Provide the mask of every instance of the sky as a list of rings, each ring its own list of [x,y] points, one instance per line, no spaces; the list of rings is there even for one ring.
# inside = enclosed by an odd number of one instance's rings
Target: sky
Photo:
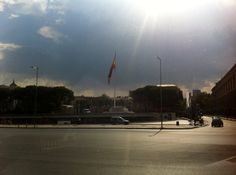
[[[196,89],[209,92],[215,84],[236,62],[236,0],[111,0],[0,0],[0,84],[9,85],[14,79],[17,85],[24,86],[35,84],[35,71],[29,67],[38,65],[39,71],[39,85],[54,86],[65,86],[73,90],[75,95],[98,96],[103,94],[112,95],[114,86],[117,90],[117,95],[128,95],[129,91],[147,85],[155,85],[160,83],[160,62],[157,58],[158,55],[162,61],[162,84],[175,84],[182,89],[184,93]],[[117,65],[110,84],[106,82],[112,60],[116,51]]]

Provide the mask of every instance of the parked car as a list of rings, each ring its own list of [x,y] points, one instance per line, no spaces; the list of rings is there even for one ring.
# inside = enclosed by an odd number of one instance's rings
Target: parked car
[[[83,114],[90,114],[91,113],[90,109],[86,108],[87,109],[83,109]]]
[[[81,120],[82,121],[80,117],[76,116],[58,116],[60,117],[55,117],[56,121],[57,119],[57,124],[59,125],[74,124],[81,124]]]
[[[213,117],[212,119],[211,126],[214,127],[223,127],[223,121],[218,117]]]
[[[120,116],[114,116],[112,117],[111,118],[111,124],[123,124],[128,125],[129,124],[129,120],[127,120]]]

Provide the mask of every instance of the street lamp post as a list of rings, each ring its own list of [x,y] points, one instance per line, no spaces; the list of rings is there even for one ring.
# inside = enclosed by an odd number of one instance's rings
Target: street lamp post
[[[161,123],[161,129],[163,129],[163,122],[162,107],[162,61],[160,57],[158,55],[157,58],[160,62],[160,109]]]
[[[34,115],[37,115],[37,104],[38,90],[38,77],[39,67],[37,66],[31,66],[31,68],[35,70],[36,75],[35,90],[35,97],[34,101],[35,99],[34,104]]]

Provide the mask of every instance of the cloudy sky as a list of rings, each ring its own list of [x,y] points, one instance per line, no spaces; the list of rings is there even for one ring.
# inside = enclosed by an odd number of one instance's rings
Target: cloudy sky
[[[32,85],[35,81],[35,72],[29,67],[36,64],[39,68],[39,84],[51,86],[63,85],[74,90],[76,95],[98,95],[105,94],[112,95],[114,83],[117,87],[118,95],[127,95],[129,91],[142,86],[159,84],[159,61],[156,56],[162,57],[163,83],[177,85],[185,92],[192,89],[201,89],[209,92],[214,85],[236,62],[236,0],[108,0],[0,0],[0,84],[9,85],[14,78],[16,83],[21,86]],[[107,85],[107,77],[115,50],[117,55],[117,68],[111,84]]]

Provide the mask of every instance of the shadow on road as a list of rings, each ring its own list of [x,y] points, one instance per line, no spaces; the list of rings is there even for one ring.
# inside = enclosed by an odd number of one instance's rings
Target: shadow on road
[[[152,135],[149,135],[149,137],[152,137],[160,133],[162,129],[163,128],[159,128],[161,129]]]

